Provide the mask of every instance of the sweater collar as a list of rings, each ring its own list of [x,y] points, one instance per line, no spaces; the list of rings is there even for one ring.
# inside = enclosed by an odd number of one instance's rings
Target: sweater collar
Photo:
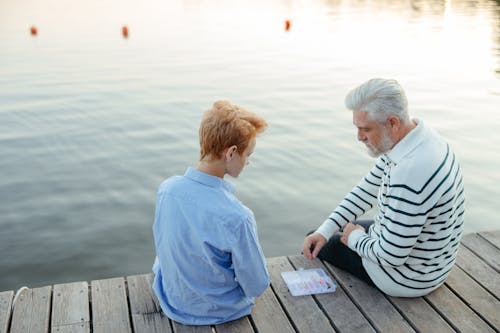
[[[422,120],[416,119],[412,120],[418,125],[413,129],[402,139],[387,153],[385,155],[390,161],[397,165],[403,158],[411,152],[423,141],[426,128]]]

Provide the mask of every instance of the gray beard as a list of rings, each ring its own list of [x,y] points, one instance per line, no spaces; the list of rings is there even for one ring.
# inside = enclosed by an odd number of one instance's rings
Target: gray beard
[[[382,134],[382,136],[381,141],[379,147],[376,147],[370,144],[364,144],[366,145],[368,154],[372,157],[376,158],[383,154],[384,154],[391,150],[394,144],[394,143],[389,137],[385,131]]]

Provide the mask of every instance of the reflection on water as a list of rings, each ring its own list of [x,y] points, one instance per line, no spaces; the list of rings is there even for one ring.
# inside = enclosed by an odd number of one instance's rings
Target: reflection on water
[[[260,238],[267,256],[298,253],[304,233],[318,226],[373,163],[356,139],[350,113],[344,109],[343,100],[347,90],[374,76],[395,77],[407,89],[412,114],[434,127],[449,139],[462,163],[467,195],[466,232],[500,228],[494,208],[499,194],[500,169],[499,133],[500,4],[492,1],[300,1],[152,1],[141,2],[108,0],[79,2],[4,0],[0,5],[0,290],[13,288],[148,272],[153,258],[151,230],[156,188],[165,177],[181,173],[198,160],[197,129],[201,114],[217,98],[227,98],[265,116],[271,128],[259,140],[249,168],[235,181],[239,198],[253,210],[258,221]],[[121,28],[126,24],[129,28],[129,38],[123,39]],[[28,29],[35,24],[39,33],[33,38]],[[284,21],[291,20],[290,30],[285,31]]]
[[[497,78],[499,74],[500,76],[500,0],[496,0],[497,6],[496,6],[494,19],[493,20],[494,38],[496,44],[493,46],[495,50],[495,57],[497,60],[497,68],[496,70]]]

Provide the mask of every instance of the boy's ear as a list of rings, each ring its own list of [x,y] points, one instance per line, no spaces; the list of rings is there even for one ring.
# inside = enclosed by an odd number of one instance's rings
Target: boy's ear
[[[224,156],[226,160],[227,161],[231,161],[234,156],[234,154],[237,154],[237,146],[235,145],[232,146],[227,148],[226,149],[224,152]]]

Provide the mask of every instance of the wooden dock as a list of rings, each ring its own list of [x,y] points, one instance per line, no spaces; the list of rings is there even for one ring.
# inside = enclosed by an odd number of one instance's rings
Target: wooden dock
[[[35,332],[104,332],[169,332],[246,333],[254,332],[269,333],[292,332],[322,333],[335,332],[500,332],[500,231],[469,234],[463,238],[456,264],[445,284],[429,295],[424,297],[409,299],[389,297],[347,273],[317,260],[310,262],[299,255],[284,257],[268,258],[268,266],[272,280],[271,286],[258,298],[251,315],[236,321],[217,326],[185,326],[172,321],[163,315],[156,299],[151,290],[152,274],[138,275],[86,282],[79,282],[29,289],[23,292],[11,311],[14,291],[0,292],[0,333]],[[335,293],[296,297],[291,296],[279,273],[303,267],[308,268],[321,267],[330,274],[337,285]]]

